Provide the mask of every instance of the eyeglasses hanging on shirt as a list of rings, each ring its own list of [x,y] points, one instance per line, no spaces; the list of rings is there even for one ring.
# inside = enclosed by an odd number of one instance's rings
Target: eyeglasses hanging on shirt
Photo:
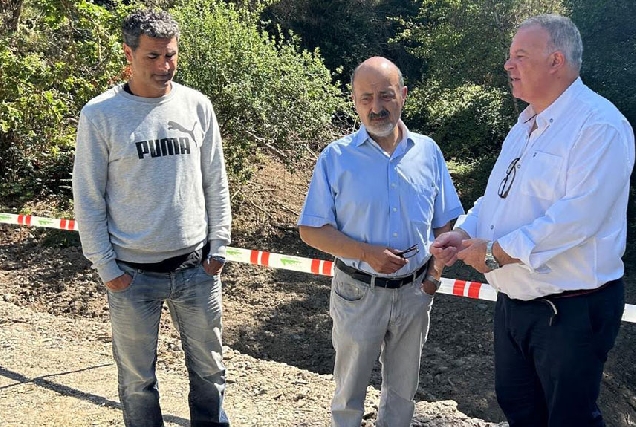
[[[527,148],[531,133],[536,129],[536,121],[535,121],[530,131],[523,149],[522,153],[519,157],[515,157],[511,162],[508,167],[505,175],[500,184],[498,192],[499,197],[503,199],[507,197],[509,193],[513,183],[516,176],[516,172],[518,165],[525,153]],[[522,123],[526,124],[535,118],[537,115],[535,112],[535,114]]]
[[[503,199],[507,197],[514,181],[516,174],[516,164],[520,161],[520,157],[515,157],[512,161],[508,167],[505,175],[499,187],[498,195]]]

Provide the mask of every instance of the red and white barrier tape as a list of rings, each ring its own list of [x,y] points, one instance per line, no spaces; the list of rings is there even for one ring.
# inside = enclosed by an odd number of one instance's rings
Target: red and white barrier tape
[[[244,249],[240,248],[228,247],[226,257],[228,261],[238,262],[274,268],[328,276],[332,276],[334,266],[332,261],[306,258],[262,251]],[[488,284],[477,282],[469,282],[455,279],[441,278],[442,283],[438,292],[445,294],[482,300],[496,301],[497,291]],[[77,223],[73,220],[48,218],[35,216],[0,213],[0,223],[53,228],[68,230],[77,230]],[[636,305],[626,304],[622,320],[636,324]]]

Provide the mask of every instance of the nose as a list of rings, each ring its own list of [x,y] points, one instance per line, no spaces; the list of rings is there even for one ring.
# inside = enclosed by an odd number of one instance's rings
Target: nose
[[[165,56],[164,56],[159,60],[157,62],[157,68],[159,72],[167,72],[173,69],[174,67],[174,62],[173,58]]]
[[[504,69],[507,71],[509,71],[514,67],[513,62],[510,57],[505,61],[504,65]]]
[[[372,111],[375,113],[379,113],[384,110],[380,97],[374,97],[372,108]]]

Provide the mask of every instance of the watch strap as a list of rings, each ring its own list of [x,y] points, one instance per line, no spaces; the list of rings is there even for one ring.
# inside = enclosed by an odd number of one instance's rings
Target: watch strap
[[[492,250],[494,243],[494,241],[489,241],[487,244],[486,248],[485,261],[486,266],[493,270],[501,267],[500,263],[498,262],[493,253]]]

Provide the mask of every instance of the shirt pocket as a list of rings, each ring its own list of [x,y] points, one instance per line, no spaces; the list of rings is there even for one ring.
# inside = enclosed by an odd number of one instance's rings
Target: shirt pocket
[[[437,184],[429,177],[414,176],[407,179],[401,195],[401,202],[409,216],[409,221],[417,221],[427,223],[432,221],[433,216],[435,199],[437,195]]]
[[[563,163],[563,158],[557,155],[545,152],[535,151],[529,161],[525,162],[522,160],[521,164],[522,174],[520,185],[520,193],[541,199],[552,200],[563,196],[563,178],[561,174]]]

